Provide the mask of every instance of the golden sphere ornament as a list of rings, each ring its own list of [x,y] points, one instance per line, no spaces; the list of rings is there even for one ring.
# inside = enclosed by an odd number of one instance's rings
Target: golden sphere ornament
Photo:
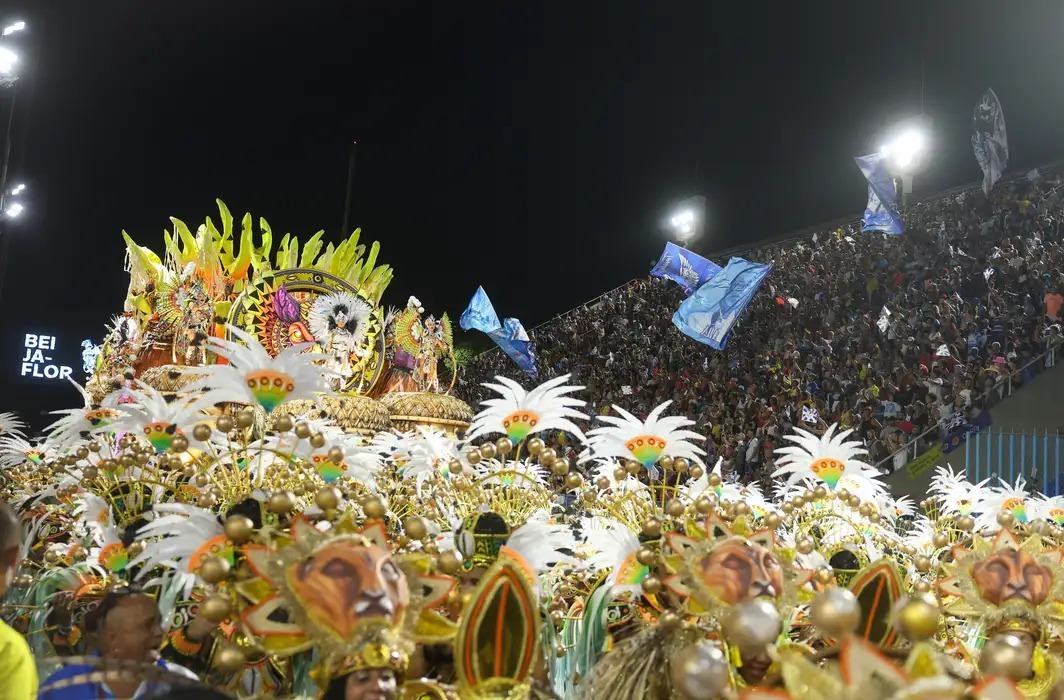
[[[236,417],[236,423],[239,428],[249,428],[253,426],[255,422],[255,412],[249,409],[244,409],[239,412]]]
[[[918,572],[925,573],[931,569],[931,562],[929,558],[921,555],[914,559],[914,565]]]
[[[491,443],[485,443],[479,447],[482,458],[490,460],[496,457],[497,451],[495,445]]]
[[[528,440],[526,444],[527,449],[530,455],[534,457],[539,455],[544,450],[545,446],[544,442],[540,437],[535,437]]]
[[[595,483],[596,487],[600,490],[607,490],[610,485],[609,481],[605,476],[601,476],[596,479]]]
[[[782,620],[776,607],[764,597],[740,603],[727,608],[722,621],[727,641],[737,646],[742,654],[752,656],[764,652],[767,646],[778,638],[782,630]]]
[[[438,565],[443,574],[452,575],[458,572],[462,565],[462,555],[456,550],[448,550],[439,554],[438,561]]]
[[[860,606],[854,594],[848,589],[833,587],[819,593],[813,600],[810,607],[810,620],[818,628],[830,636],[837,638],[853,632],[860,620]]]
[[[92,481],[98,477],[99,471],[97,467],[93,466],[88,466],[83,469],[82,474],[84,480]]]
[[[666,505],[666,511],[669,516],[674,518],[678,518],[682,516],[686,509],[684,503],[678,499],[671,499]]]
[[[424,519],[417,516],[412,516],[405,519],[403,523],[404,530],[407,535],[414,540],[422,540],[428,533],[428,528]]]
[[[513,442],[507,437],[503,437],[496,440],[495,445],[497,452],[501,455],[508,455],[514,448]]]
[[[287,415],[280,415],[273,422],[274,430],[278,432],[288,432],[294,427],[294,423],[291,417]]]
[[[205,558],[196,572],[202,580],[209,584],[218,584],[227,579],[230,571],[230,565],[228,561],[218,556],[210,556]]]
[[[312,447],[316,449],[320,449],[325,446],[327,441],[325,437],[322,433],[314,433],[310,438],[309,442]]]
[[[704,469],[699,466],[695,466],[690,469],[690,475],[692,479],[697,480],[701,478],[704,474]]]
[[[664,470],[670,470],[674,468],[674,460],[671,456],[665,455],[658,460],[658,465]]]
[[[719,486],[722,482],[722,477],[718,474],[714,473],[709,476],[707,481],[711,487],[715,487]]]
[[[564,476],[569,473],[569,465],[566,459],[556,459],[551,463],[550,468],[552,474],[556,476]]]
[[[682,473],[687,472],[690,468],[690,462],[685,458],[681,457],[677,457],[673,459],[673,467],[677,472]]]
[[[226,537],[235,544],[242,544],[248,540],[252,536],[254,529],[254,524],[252,520],[244,515],[235,514],[228,517],[225,522],[224,527]]]
[[[660,536],[662,529],[662,525],[659,519],[652,517],[645,520],[642,527],[642,532],[646,535],[653,537]]]
[[[312,429],[310,425],[306,423],[300,423],[295,426],[295,434],[298,439],[307,439],[311,437],[312,433]]]
[[[378,519],[383,518],[386,512],[386,508],[381,500],[377,498],[371,498],[364,503],[363,509],[367,517],[373,519]]]
[[[912,597],[904,598],[899,602],[895,611],[895,624],[899,630],[909,641],[914,642],[922,641],[931,637],[937,632],[939,620],[939,609],[936,601],[928,596],[914,596]]]
[[[83,446],[78,448],[75,453],[76,457],[79,460],[88,458],[89,454],[89,450]]]
[[[1011,513],[1007,512],[1002,512],[998,514],[996,519],[999,525],[1006,528],[1011,526],[1014,522],[1015,518]]]
[[[335,447],[330,448],[327,455],[328,460],[334,464],[339,465],[343,463],[345,456],[344,452],[341,448],[333,446]]]
[[[660,579],[655,576],[651,575],[644,578],[642,584],[643,592],[647,595],[655,595],[661,592],[663,585]]]
[[[933,545],[937,548],[944,548],[950,544],[949,537],[946,533],[942,532],[936,532],[933,536],[932,541]]]
[[[652,549],[648,547],[644,547],[637,550],[636,558],[639,563],[645,566],[649,566],[653,564],[657,561],[657,553]]]
[[[481,461],[482,457],[481,452],[477,449],[474,448],[469,450],[466,454],[466,459],[470,465],[476,465]]]
[[[226,673],[234,673],[243,669],[246,663],[246,658],[244,652],[235,645],[231,644],[225,644],[215,652],[212,662],[213,668]]]
[[[658,620],[658,624],[667,630],[675,630],[681,625],[682,619],[675,612],[667,611],[660,616]]]
[[[805,555],[809,554],[813,551],[814,547],[814,543],[810,539],[804,538],[798,541],[796,545],[796,550],[801,554]]]
[[[1025,679],[1031,674],[1031,670],[1033,658],[1032,649],[1013,633],[999,633],[990,638],[985,644],[979,659],[979,666],[983,674],[1003,676],[1017,681]]]
[[[210,439],[212,431],[209,425],[203,424],[197,424],[193,430],[193,437],[197,440],[202,442]]]
[[[228,598],[220,594],[214,594],[206,598],[199,606],[199,615],[211,622],[216,623],[221,623],[229,617],[232,611],[232,606]]]
[[[566,489],[570,490],[579,489],[583,482],[581,476],[578,472],[570,472],[566,475],[564,484]]]
[[[315,496],[315,502],[318,507],[325,511],[334,510],[338,507],[342,498],[342,494],[338,488],[327,486],[318,490]]]
[[[766,526],[771,529],[776,529],[780,527],[781,523],[781,519],[779,515],[775,513],[770,513],[765,517],[764,522]]]
[[[291,492],[285,491],[277,491],[270,496],[266,503],[267,510],[272,513],[279,514],[284,514],[290,512],[295,506],[295,497]]]
[[[613,472],[613,477],[616,482],[624,482],[627,476],[627,472],[624,468],[618,467]]]
[[[701,640],[683,649],[669,660],[672,689],[684,700],[715,700],[721,697],[730,685],[730,670],[728,661],[722,649],[708,640]]]

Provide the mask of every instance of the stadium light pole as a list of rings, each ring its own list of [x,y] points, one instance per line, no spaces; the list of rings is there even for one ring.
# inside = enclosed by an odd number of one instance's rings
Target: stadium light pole
[[[704,229],[705,213],[705,198],[699,195],[686,199],[675,208],[669,216],[666,227],[679,244],[684,247],[701,236]]]
[[[0,168],[0,239],[0,300],[2,298],[10,247],[10,243],[7,230],[9,221],[23,214],[24,207],[22,203],[17,201],[9,203],[10,197],[20,195],[25,189],[25,185],[19,185],[13,190],[8,189],[9,168],[12,145],[12,131],[17,93],[14,86],[19,78],[18,69],[20,55],[2,40],[25,30],[27,25],[22,21],[17,21],[4,27],[0,36],[0,87],[11,87],[11,93],[4,139],[2,166]]]
[[[926,167],[930,150],[930,120],[925,114],[906,120],[893,127],[889,138],[879,149],[880,154],[887,159],[888,168],[900,183],[902,205],[907,206],[913,190],[913,181],[916,175]]]

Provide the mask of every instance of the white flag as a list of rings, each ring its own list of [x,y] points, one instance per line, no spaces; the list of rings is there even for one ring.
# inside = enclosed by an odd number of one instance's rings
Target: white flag
[[[1009,154],[1003,112],[999,101],[994,91],[988,88],[974,109],[972,143],[975,156],[984,174],[983,187],[984,193],[988,196],[995,183],[999,180],[1008,165]]]
[[[879,318],[876,323],[881,333],[886,333],[889,326],[889,318],[891,314],[890,310],[885,305],[881,311]]]
[[[951,356],[950,349],[946,344],[941,344],[935,353],[937,357],[947,357]]]

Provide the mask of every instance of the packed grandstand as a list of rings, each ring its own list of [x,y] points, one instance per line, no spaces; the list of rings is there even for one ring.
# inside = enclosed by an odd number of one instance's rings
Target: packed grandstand
[[[961,411],[969,420],[1052,364],[1060,348],[1064,253],[1061,247],[1064,206],[1061,169],[1055,166],[998,184],[988,199],[977,185],[952,191],[904,210],[906,233],[901,237],[861,234],[859,221],[743,251],[748,260],[773,263],[772,273],[721,352],[690,340],[674,327],[670,314],[683,298],[683,289],[669,280],[652,277],[634,280],[533,330],[541,380],[565,374],[589,388],[588,418],[608,413],[610,405],[619,402],[644,417],[654,406],[670,399],[676,412],[695,418],[711,458],[722,457],[724,472],[744,482],[769,482],[775,450],[794,425],[821,431],[832,423],[856,429],[881,471],[892,471],[942,437],[948,421]],[[478,355],[459,378],[458,394],[473,406],[487,396],[483,383],[498,375],[523,380],[522,372],[503,353],[494,350]]]

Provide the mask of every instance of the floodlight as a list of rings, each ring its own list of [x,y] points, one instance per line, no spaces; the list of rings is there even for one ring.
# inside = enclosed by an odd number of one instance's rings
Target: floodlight
[[[2,36],[7,36],[16,32],[24,30],[26,27],[26,23],[23,21],[18,21],[8,26],[3,29]]]
[[[23,212],[24,208],[21,203],[15,202],[10,205],[5,211],[4,214],[10,218],[16,218]]]

